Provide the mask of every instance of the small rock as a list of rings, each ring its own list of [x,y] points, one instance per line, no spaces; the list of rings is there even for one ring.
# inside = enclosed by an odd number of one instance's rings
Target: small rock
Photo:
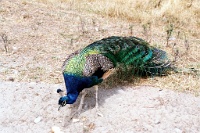
[[[182,133],[182,130],[178,128],[176,128],[174,129],[176,133]]]
[[[14,82],[15,79],[13,77],[9,77],[8,80]]]
[[[14,46],[12,48],[13,52],[19,51],[17,50],[20,49]]]
[[[51,129],[53,133],[58,132],[60,132],[60,128],[56,126],[53,126]]]
[[[94,123],[90,123],[88,126],[89,130],[91,130],[95,129],[95,124]]]
[[[103,114],[99,112],[97,112],[97,115],[101,117],[103,117]]]
[[[160,121],[161,117],[160,116],[156,116],[154,123],[156,124],[160,124],[161,122]]]
[[[162,122],[158,121],[155,121],[155,124],[160,124]]]
[[[95,31],[99,31],[99,28],[97,27],[95,27]]]
[[[38,117],[34,120],[34,124],[35,122],[36,124],[42,120],[42,117]]]
[[[75,123],[80,121],[80,119],[73,119],[72,122]]]
[[[87,118],[86,117],[82,117],[81,120],[81,121],[85,122],[83,121],[87,121]]]
[[[176,40],[176,38],[174,37],[170,37],[169,40],[172,41]]]
[[[62,133],[64,132],[60,131],[60,128],[57,126],[53,126],[51,129],[52,133]]]

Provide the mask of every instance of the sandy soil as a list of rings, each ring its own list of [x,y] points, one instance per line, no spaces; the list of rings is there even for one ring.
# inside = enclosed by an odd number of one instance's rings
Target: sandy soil
[[[127,86],[125,87],[120,87],[112,89],[104,89],[100,86],[99,97],[99,108],[103,116],[97,116],[94,108],[95,104],[95,98],[92,91],[85,100],[84,108],[79,117],[74,118],[72,121],[68,121],[68,116],[70,116],[70,110],[76,110],[79,101],[70,109],[69,106],[65,107],[58,111],[57,101],[59,97],[55,90],[58,88],[63,88],[63,84],[42,84],[36,83],[0,82],[0,89],[0,132],[3,133],[38,132],[50,132],[52,126],[57,126],[61,128],[61,131],[68,132],[76,132],[80,133],[85,132],[100,133],[129,132],[127,133],[140,132],[163,132],[167,133],[171,132],[176,133],[198,133],[200,130],[200,118],[199,114],[200,108],[200,97],[195,97],[190,94],[180,93],[168,90],[163,90],[146,86],[132,88]],[[37,118],[42,119],[37,123],[33,122]]]

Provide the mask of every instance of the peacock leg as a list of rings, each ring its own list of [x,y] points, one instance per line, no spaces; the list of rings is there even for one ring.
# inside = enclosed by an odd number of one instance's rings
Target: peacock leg
[[[98,100],[98,85],[95,85],[94,87],[96,91],[96,98],[95,96],[96,100],[95,106],[96,112],[97,115],[102,117],[104,115],[99,111]]]
[[[81,99],[77,112],[78,110],[79,115],[81,111],[84,103],[84,99],[87,93],[85,89],[84,91],[83,89]]]
[[[95,85],[94,87],[96,91],[96,98],[95,96],[96,100],[95,107],[97,111],[98,109],[98,85]]]

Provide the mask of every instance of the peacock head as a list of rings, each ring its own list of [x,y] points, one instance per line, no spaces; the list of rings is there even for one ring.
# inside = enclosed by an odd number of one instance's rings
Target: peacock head
[[[65,92],[60,89],[57,89],[57,93],[59,93],[61,97],[60,98],[58,102],[59,106],[60,105],[58,109],[59,111],[60,109],[60,108],[65,106],[67,104],[73,104],[76,100],[79,94],[80,93],[74,93],[76,94],[72,93],[68,93],[67,95],[64,93]]]
[[[61,96],[58,102],[59,106],[60,105],[58,109],[59,111],[60,109],[60,108],[65,106],[68,102],[68,97],[66,96],[64,96],[64,91],[60,89],[57,89],[57,94],[58,92]]]
[[[58,104],[60,105],[58,109],[59,111],[60,108],[65,106],[68,102],[68,97],[67,96],[63,96],[59,99]]]

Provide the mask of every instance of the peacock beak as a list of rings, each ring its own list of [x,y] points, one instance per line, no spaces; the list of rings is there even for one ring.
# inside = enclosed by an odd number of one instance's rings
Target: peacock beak
[[[58,109],[58,112],[62,106],[61,104]]]

